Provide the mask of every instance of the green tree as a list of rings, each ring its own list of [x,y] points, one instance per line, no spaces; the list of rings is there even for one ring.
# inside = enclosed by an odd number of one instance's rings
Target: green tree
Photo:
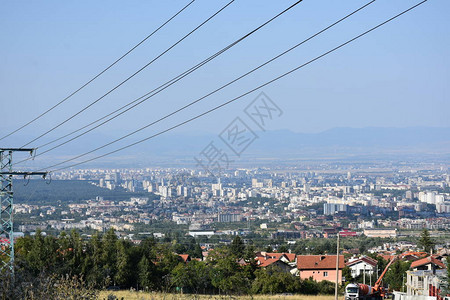
[[[302,294],[313,295],[317,295],[319,292],[319,287],[317,282],[311,278],[307,279],[300,280],[300,285],[299,292]]]
[[[179,256],[170,251],[171,250],[163,245],[158,245],[157,249],[158,259],[157,257],[158,262],[157,265],[159,273],[160,271],[160,276],[168,275],[182,260]]]
[[[404,278],[406,278],[406,272],[409,268],[410,266],[410,262],[403,262],[399,260],[398,260],[392,264],[387,272],[383,281],[387,283],[389,283],[390,288],[394,290],[400,291],[402,289],[404,282]]]
[[[342,275],[345,279],[346,282],[352,282],[353,278],[352,274],[351,273],[351,269],[347,266],[345,266],[342,271]]]
[[[199,258],[201,259],[203,257],[202,252],[202,250],[199,244],[197,242],[193,247],[193,248],[188,251],[188,254],[193,258]]]
[[[180,262],[171,272],[174,285],[181,288],[186,292],[195,293],[204,292],[210,289],[211,285],[210,275],[209,271],[209,267],[203,262],[194,260],[186,264]]]
[[[285,244],[284,244],[280,246],[277,251],[279,253],[285,253],[289,251],[289,249],[287,245]]]
[[[447,256],[446,267],[447,267],[446,272],[440,279],[440,283],[441,293],[440,295],[444,297],[445,296],[450,295],[450,260]]]
[[[242,276],[242,269],[237,262],[235,256],[231,252],[230,248],[221,248],[213,251],[208,257],[208,261],[212,267],[211,274],[211,281],[213,286],[221,291],[229,294],[232,293],[245,293],[249,290],[250,282],[246,278]]]
[[[54,272],[55,267],[57,267],[58,258],[63,254],[58,251],[59,247],[54,237],[48,236],[44,237],[39,229],[37,230],[36,235],[33,237],[31,247],[29,251],[25,251],[27,252],[25,260],[26,262],[26,267],[28,268],[36,275],[43,271],[48,272]]]
[[[97,288],[101,288],[105,285],[103,273],[103,262],[102,258],[103,254],[102,243],[102,239],[98,232],[96,232],[89,241],[86,245],[85,254],[85,258],[83,262],[82,271],[88,283],[93,285]]]
[[[425,227],[422,232],[418,242],[419,245],[425,252],[430,253],[431,251],[434,247],[434,242],[431,238],[428,230]]]
[[[68,261],[68,265],[71,275],[77,275],[77,276],[81,274],[82,270],[83,261],[85,256],[83,252],[83,242],[78,232],[72,230],[69,237],[69,248],[67,249]]]
[[[127,287],[129,284],[130,276],[131,272],[130,268],[129,259],[127,251],[124,240],[121,240],[117,241],[117,252],[116,269],[117,271],[114,277],[115,282],[120,286]]]
[[[231,250],[231,254],[238,258],[238,259],[243,258],[244,254],[245,246],[242,240],[239,236],[236,236],[233,240],[230,247]]]
[[[255,271],[255,275],[256,277],[252,284],[252,293],[264,294],[285,293],[293,293],[297,292],[300,288],[300,283],[299,279],[289,273],[284,272],[277,267],[270,266],[265,268],[261,268]]]
[[[257,262],[255,255],[255,248],[253,244],[249,243],[246,248],[244,253],[244,257],[243,258],[246,264],[242,266],[243,275],[247,280],[252,281],[255,279],[255,271],[258,269]]]
[[[318,289],[320,294],[330,295],[335,293],[335,283],[332,282],[327,280],[323,280],[319,282],[318,283]]]
[[[102,255],[101,260],[103,264],[103,274],[105,281],[105,285],[110,285],[115,276],[117,270],[116,265],[117,267],[117,237],[113,228],[112,228],[103,236],[102,243]]]
[[[40,271],[45,269],[46,268],[44,255],[44,238],[40,230],[38,229],[32,241],[31,247],[30,248],[28,252],[27,250],[27,255],[26,259],[28,264],[27,264],[34,274],[37,275]]]
[[[145,255],[143,255],[138,265],[138,274],[139,272],[138,278],[138,282],[140,286],[146,290],[151,289],[153,288],[152,281],[153,272],[152,271],[152,267],[150,262]]]

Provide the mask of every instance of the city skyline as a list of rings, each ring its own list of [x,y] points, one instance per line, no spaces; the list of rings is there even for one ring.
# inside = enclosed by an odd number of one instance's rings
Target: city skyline
[[[136,298],[168,299],[256,298],[319,299],[376,300],[447,299],[450,295],[450,105],[449,96],[450,2],[441,0],[285,1],[232,0],[132,1],[20,2],[7,0],[0,3],[0,83],[2,111],[0,137],[0,299],[132,299]]]

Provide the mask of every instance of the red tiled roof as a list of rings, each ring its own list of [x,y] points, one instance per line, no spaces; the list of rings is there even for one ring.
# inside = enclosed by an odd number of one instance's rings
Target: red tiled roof
[[[418,256],[425,256],[429,255],[425,252],[424,252],[408,251],[403,253],[402,252],[401,256],[411,255]]]
[[[384,259],[384,260],[389,261],[392,259],[393,255],[389,254],[380,254],[378,255]]]
[[[439,260],[434,257],[430,256],[428,257],[414,261],[411,265],[411,268],[414,268],[432,263],[440,267],[441,268],[446,268],[445,264]]]
[[[294,262],[296,259],[296,254],[294,253],[285,253],[285,254],[290,262]]]
[[[258,266],[262,267],[266,267],[280,260],[276,258],[270,258],[268,259],[260,259],[258,260],[259,262]]]
[[[410,260],[415,260],[429,256],[428,255],[428,253],[424,252],[420,252],[408,251],[401,254],[400,253],[400,257],[403,259]]]
[[[314,269],[336,269],[336,255],[297,255],[297,267],[299,270]],[[339,255],[339,269],[343,269],[345,266],[344,259],[344,255]]]
[[[179,254],[179,256],[184,260],[182,261],[187,262],[189,260],[190,260],[189,254]]]
[[[295,253],[266,253],[266,257],[270,257],[279,259],[283,256],[284,256],[291,262],[295,261],[296,255]]]
[[[374,259],[370,257],[364,256],[359,259],[349,262],[346,263],[347,266],[351,266],[361,262],[364,262],[373,266],[376,266],[378,262]]]

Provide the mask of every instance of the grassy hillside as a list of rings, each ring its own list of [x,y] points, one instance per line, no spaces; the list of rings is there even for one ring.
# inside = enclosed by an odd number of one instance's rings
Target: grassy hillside
[[[117,299],[132,300],[188,300],[192,299],[199,300],[229,300],[233,299],[240,300],[306,300],[333,300],[335,296],[318,296],[296,295],[267,295],[245,296],[232,296],[210,295],[169,294],[161,293],[151,293],[124,291],[116,291],[112,292],[108,291],[104,291],[100,293],[99,298],[100,300],[107,299],[109,295],[113,295],[117,297]]]

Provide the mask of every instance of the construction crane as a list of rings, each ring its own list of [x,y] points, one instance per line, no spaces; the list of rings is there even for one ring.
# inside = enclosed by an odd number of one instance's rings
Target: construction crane
[[[398,258],[398,256],[394,256],[387,265],[384,270],[375,283],[373,287],[369,285],[357,283],[358,284],[348,284],[345,291],[345,300],[381,300],[385,298],[387,291],[382,285],[382,281],[385,275],[389,268]]]

